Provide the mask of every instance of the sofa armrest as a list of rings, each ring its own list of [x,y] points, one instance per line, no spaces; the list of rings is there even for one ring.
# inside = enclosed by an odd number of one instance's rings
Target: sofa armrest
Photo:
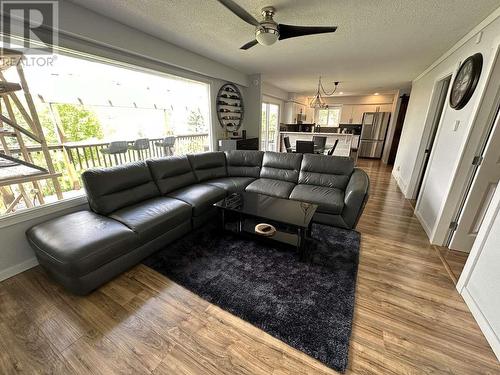
[[[370,184],[368,175],[362,170],[356,167],[351,176],[345,191],[344,206],[341,216],[348,227],[354,229],[362,213],[369,194],[369,184]]]

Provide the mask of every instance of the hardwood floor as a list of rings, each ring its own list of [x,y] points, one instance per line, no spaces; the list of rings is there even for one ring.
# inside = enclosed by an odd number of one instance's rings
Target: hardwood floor
[[[85,298],[72,296],[50,281],[42,270],[37,267],[0,283],[0,374],[22,373],[97,374],[125,373],[142,374],[333,374],[337,373],[243,321],[208,303],[145,266],[139,265]],[[362,235],[362,241],[348,374],[500,374],[500,366],[442,264],[437,252],[429,243],[408,202],[403,198],[390,174],[390,169],[373,161],[359,161],[371,178],[371,196],[358,228]]]
[[[447,269],[450,276],[456,285],[459,278],[467,260],[469,254],[464,252],[454,250],[444,247],[440,247],[436,246],[436,249],[444,265]]]

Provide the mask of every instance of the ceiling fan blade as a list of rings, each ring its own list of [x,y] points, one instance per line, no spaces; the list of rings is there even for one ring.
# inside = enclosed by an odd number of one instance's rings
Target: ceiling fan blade
[[[219,2],[244,21],[254,26],[260,26],[259,22],[249,13],[244,9],[232,0],[218,0]]]
[[[258,41],[256,40],[252,40],[254,41],[251,41],[247,43],[241,47],[240,48],[240,49],[245,50],[247,50],[252,47],[256,45],[257,43],[258,45]]]
[[[319,26],[320,27],[312,26],[295,26],[291,25],[279,24],[278,26],[280,35],[278,40],[282,40],[290,38],[303,36],[316,34],[329,33],[335,32],[337,28],[336,26],[331,27],[327,27]]]

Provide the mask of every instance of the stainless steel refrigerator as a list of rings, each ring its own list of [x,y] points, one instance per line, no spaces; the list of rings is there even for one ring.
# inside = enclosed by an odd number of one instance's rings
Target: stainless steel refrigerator
[[[381,158],[384,146],[386,135],[391,113],[389,112],[365,112],[363,115],[362,127],[361,132],[359,148],[359,157],[374,158]]]

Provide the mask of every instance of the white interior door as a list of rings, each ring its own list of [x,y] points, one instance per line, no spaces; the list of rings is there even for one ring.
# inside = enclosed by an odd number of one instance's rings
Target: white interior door
[[[261,144],[260,149],[264,151],[278,151],[277,141],[279,121],[279,117],[280,107],[276,104],[262,102],[262,112],[261,129],[260,140]]]
[[[500,190],[497,190],[486,213],[485,218],[459,280],[457,284],[457,289],[464,298],[476,320],[495,353],[500,361],[500,301],[498,289],[500,281]]]
[[[483,153],[483,158],[477,170],[458,222],[458,225],[450,243],[449,247],[456,250],[470,252],[471,249],[480,227],[484,219],[485,214],[494,194],[499,182],[500,178],[500,111],[497,110],[496,116],[488,142]]]

